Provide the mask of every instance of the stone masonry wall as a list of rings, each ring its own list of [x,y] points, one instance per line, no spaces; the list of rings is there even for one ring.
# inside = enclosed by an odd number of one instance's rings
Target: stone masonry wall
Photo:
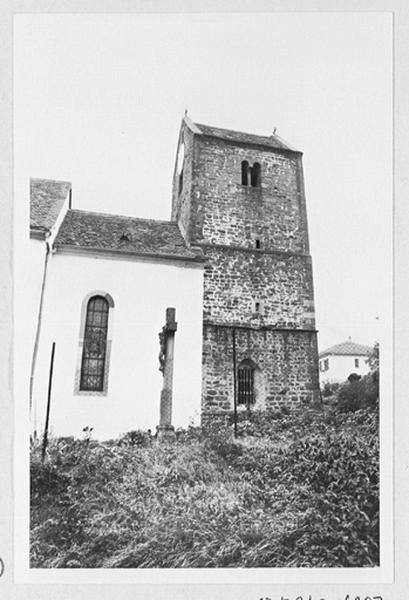
[[[195,163],[192,186],[192,226],[191,235],[192,243],[203,242],[254,248],[256,237],[261,241],[261,249],[308,253],[308,236],[300,155],[234,145],[218,140],[198,136],[195,141],[194,158]],[[261,187],[245,186],[241,184],[241,162],[246,159],[251,165],[257,162],[261,165]]]
[[[177,159],[176,161],[172,189],[172,204],[171,221],[177,221],[184,238],[189,243],[190,239],[191,207],[191,203],[193,164],[193,150],[194,144],[193,135],[187,127],[182,127],[180,134],[178,145],[178,152],[182,143],[184,144],[185,158],[183,168],[183,183],[181,189],[179,183],[179,175],[177,172]]]
[[[255,378],[255,400],[254,410],[271,410],[284,406],[293,409],[318,400],[318,371],[316,367],[316,337],[313,331],[256,330],[245,328],[236,328],[236,363],[238,367],[243,360],[250,360],[256,365]],[[232,328],[205,324],[203,342],[203,376],[202,405],[204,420],[208,414],[231,412],[234,405],[233,358]]]
[[[256,250],[243,250],[235,248],[213,246],[204,248],[209,261],[205,264],[204,283],[204,321],[228,324],[245,324],[257,327],[264,325],[293,328],[314,328],[314,310],[311,268],[311,260],[309,256],[301,255],[260,252]],[[255,301],[260,302],[260,312],[255,311]]]

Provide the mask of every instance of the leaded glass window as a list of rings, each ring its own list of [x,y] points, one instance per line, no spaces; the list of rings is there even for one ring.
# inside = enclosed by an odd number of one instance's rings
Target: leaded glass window
[[[85,391],[103,391],[104,385],[105,365],[107,341],[108,321],[109,303],[103,296],[94,296],[88,301],[87,308],[81,367],[80,390]]]

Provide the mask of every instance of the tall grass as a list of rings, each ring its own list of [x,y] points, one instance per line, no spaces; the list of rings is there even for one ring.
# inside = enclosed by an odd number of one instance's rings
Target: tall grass
[[[130,434],[117,441],[101,443],[90,440],[52,439],[45,464],[41,463],[39,445],[33,444],[31,467],[31,566],[36,567],[103,567],[107,568],[180,567],[340,567],[370,566],[379,564],[378,541],[378,426],[376,413],[369,408],[345,415],[329,416],[322,412],[306,411],[302,416],[282,415],[243,417],[239,425],[240,438],[234,441],[230,427],[209,430],[191,429],[179,433],[177,442],[169,446],[160,445],[142,433]]]

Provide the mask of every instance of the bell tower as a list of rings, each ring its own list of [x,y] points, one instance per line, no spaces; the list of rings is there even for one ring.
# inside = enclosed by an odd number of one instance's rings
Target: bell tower
[[[185,116],[180,133],[173,185],[172,220],[176,220],[189,245],[200,247],[206,256],[203,299],[203,357],[202,418],[228,412],[233,409],[235,387],[238,405],[254,409],[273,409],[284,405],[293,408],[313,402],[319,394],[318,366],[311,257],[310,258],[302,162],[302,154],[277,136],[261,136],[195,124]]]

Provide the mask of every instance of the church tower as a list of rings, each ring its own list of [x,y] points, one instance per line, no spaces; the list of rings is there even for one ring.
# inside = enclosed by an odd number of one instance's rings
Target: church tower
[[[285,406],[291,409],[316,400],[319,392],[317,343],[315,325],[312,268],[309,246],[301,153],[276,136],[258,136],[196,124],[186,117],[182,120],[173,185],[172,220],[177,222],[188,245],[201,248],[206,258],[203,297],[202,419],[232,411],[235,397],[238,407],[267,410]]]

